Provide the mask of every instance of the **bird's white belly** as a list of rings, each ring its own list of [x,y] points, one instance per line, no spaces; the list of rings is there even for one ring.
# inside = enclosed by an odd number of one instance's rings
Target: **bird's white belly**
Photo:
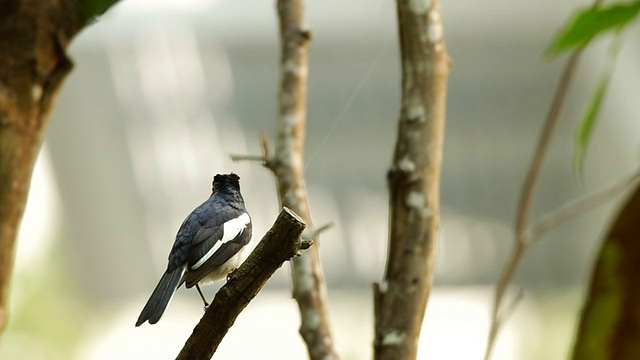
[[[218,280],[223,279],[231,272],[239,267],[246,259],[250,253],[250,248],[251,242],[242,248],[239,252],[222,265],[214,270],[206,276],[199,281],[199,285],[206,285]]]

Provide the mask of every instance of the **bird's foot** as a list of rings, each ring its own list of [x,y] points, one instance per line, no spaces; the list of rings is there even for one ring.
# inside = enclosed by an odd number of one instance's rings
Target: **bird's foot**
[[[228,273],[226,277],[226,281],[229,281],[231,279],[232,275],[237,269],[234,269],[232,270]]]
[[[196,288],[203,302],[204,306],[204,311],[206,311],[210,304],[207,302],[198,284],[196,284]]]

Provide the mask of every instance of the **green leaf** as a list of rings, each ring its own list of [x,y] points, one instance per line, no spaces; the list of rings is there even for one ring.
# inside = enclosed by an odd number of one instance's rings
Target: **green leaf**
[[[586,151],[603,101],[611,79],[615,62],[620,49],[621,37],[621,33],[619,32],[612,43],[609,52],[607,63],[596,88],[591,98],[581,121],[576,130],[575,136],[573,165],[575,173],[580,175],[582,173]]]
[[[606,7],[592,8],[579,12],[559,34],[555,39],[546,53],[551,56],[555,56],[567,51],[584,46],[595,37],[608,31],[621,29],[637,17],[640,11],[640,0],[629,3],[620,3],[612,5]]]
[[[79,2],[82,10],[82,14],[87,21],[92,21],[104,14],[111,6],[115,4],[119,0],[80,0]]]
[[[594,93],[593,94],[584,116],[579,126],[576,130],[574,148],[574,154],[573,163],[574,171],[578,174],[582,174],[586,150],[591,137],[594,125],[609,83],[609,78],[599,80],[600,81]]]

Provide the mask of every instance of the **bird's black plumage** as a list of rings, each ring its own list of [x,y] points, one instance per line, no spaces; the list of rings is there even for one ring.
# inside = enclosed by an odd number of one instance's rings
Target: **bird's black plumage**
[[[151,324],[157,323],[177,288],[184,282],[189,289],[195,285],[223,278],[241,264],[246,254],[247,245],[251,240],[252,226],[240,191],[239,176],[232,174],[214,176],[212,194],[208,199],[189,214],[179,229],[169,256],[167,268],[142,311],[136,323],[136,327],[148,320]]]

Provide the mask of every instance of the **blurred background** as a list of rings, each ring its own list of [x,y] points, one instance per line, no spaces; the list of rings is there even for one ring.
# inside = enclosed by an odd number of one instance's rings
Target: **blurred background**
[[[279,52],[274,1],[130,0],[119,3],[74,41],[69,52],[76,65],[56,104],[35,172],[18,245],[8,330],[0,339],[0,359],[174,359],[203,312],[197,291],[180,289],[159,324],[134,328],[136,318],[165,268],[166,259],[177,230],[186,215],[209,196],[213,174],[233,172],[240,174],[243,193],[254,223],[254,242],[260,239],[279,212],[271,173],[255,163],[231,163],[229,154],[260,154],[259,133],[274,134]],[[449,81],[447,125],[442,178],[442,214],[437,272],[421,338],[420,359],[479,359],[483,353],[495,281],[512,243],[512,224],[520,187],[565,59],[550,61],[541,56],[557,30],[584,1],[493,1],[487,2],[451,1],[442,3],[446,39],[453,62]],[[385,180],[395,141],[400,89],[395,6],[392,0],[308,0],[306,12],[313,35],[310,63],[308,118],[305,168],[312,214],[316,225],[333,222],[337,225],[321,237],[321,255],[329,290],[331,319],[338,348],[344,359],[370,359],[373,333],[371,283],[381,279],[384,268],[387,232],[387,196]],[[640,42],[637,25],[628,31],[588,154],[583,181],[579,185],[571,165],[574,129],[596,84],[610,39],[599,40],[586,52],[535,195],[534,218],[579,195],[605,186],[637,169],[639,157]],[[619,198],[551,232],[528,251],[514,284],[525,288],[525,297],[500,336],[494,359],[566,359],[597,247],[616,208]],[[289,269],[286,263],[240,316],[219,348],[218,359],[304,359],[307,352],[298,334],[299,316],[290,290]],[[205,295],[212,298],[220,284],[206,288]]]

